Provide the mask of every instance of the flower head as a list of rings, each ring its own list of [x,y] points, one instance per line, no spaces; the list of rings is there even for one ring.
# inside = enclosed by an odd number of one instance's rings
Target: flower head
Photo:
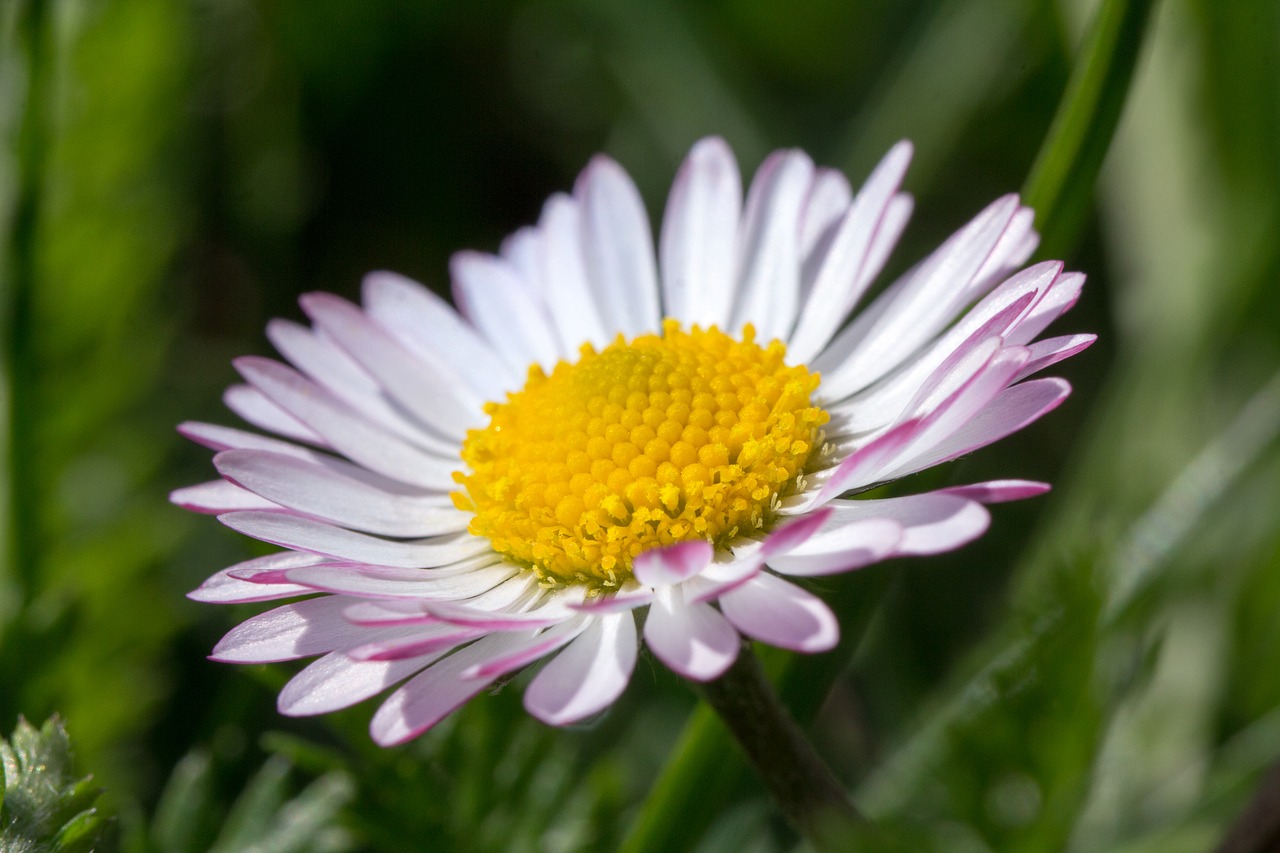
[[[855,196],[843,177],[794,150],[775,153],[761,166],[743,200],[738,168],[728,145],[714,137],[694,145],[669,196],[656,251],[640,196],[622,168],[602,156],[588,165],[571,196],[552,196],[537,225],[512,234],[497,257],[464,251],[452,261],[456,309],[408,279],[384,272],[365,278],[362,307],[323,293],[301,298],[313,327],[274,320],[267,333],[289,364],[248,356],[235,363],[247,383],[227,390],[227,405],[272,437],[209,424],[184,423],[182,433],[214,450],[220,480],[176,491],[172,500],[285,550],[219,571],[191,595],[198,601],[241,602],[307,597],[255,616],[230,632],[213,651],[215,660],[255,663],[318,656],[285,686],[278,702],[283,714],[317,714],[348,706],[394,687],[371,721],[374,740],[389,745],[415,737],[503,675],[546,658],[523,697],[528,711],[552,725],[574,722],[608,707],[626,687],[638,653],[637,614],[643,612],[643,641],[661,661],[691,680],[715,679],[734,661],[744,636],[806,653],[832,648],[838,622],[823,601],[788,579],[847,571],[894,556],[945,552],[982,535],[990,520],[984,505],[1039,494],[1044,484],[1005,480],[883,500],[847,496],[966,454],[1027,425],[1065,399],[1066,382],[1026,377],[1090,345],[1092,335],[1036,339],[1078,297],[1084,277],[1050,261],[1018,271],[1037,244],[1030,213],[1012,196],[999,199],[873,300],[863,299],[907,221],[912,200],[899,189],[912,149],[895,145]]]

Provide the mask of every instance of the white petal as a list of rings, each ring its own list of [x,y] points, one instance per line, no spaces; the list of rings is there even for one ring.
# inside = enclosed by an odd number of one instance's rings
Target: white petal
[[[249,381],[296,417],[324,436],[328,443],[353,461],[385,476],[404,482],[450,492],[456,487],[451,475],[462,463],[428,453],[399,439],[352,410],[329,392],[282,364],[258,357],[245,357],[236,360],[235,365]]]
[[[223,402],[229,409],[252,425],[284,437],[324,447],[325,443],[321,437],[264,395],[259,390],[247,385],[232,385],[223,393]]]
[[[332,294],[310,293],[300,298],[300,304],[316,324],[379,382],[389,396],[435,435],[462,440],[468,429],[480,425],[484,400],[459,381],[445,365],[426,361],[412,353],[356,306]]]
[[[477,252],[463,251],[455,254],[450,262],[456,300],[460,308],[476,325],[515,374],[523,378],[531,365],[537,363],[549,372],[564,354],[545,311],[526,282],[502,259]]]
[[[656,656],[675,672],[691,680],[706,681],[719,677],[736,659],[741,643],[738,634],[722,615],[707,603],[686,603],[682,590],[677,587],[658,590],[645,622],[644,635],[646,643]]]
[[[295,675],[280,692],[277,703],[278,711],[287,716],[306,716],[327,713],[349,707],[379,693],[421,669],[445,653],[441,651],[420,657],[389,661],[354,661],[342,652],[334,652],[317,659]]]
[[[170,502],[185,509],[204,514],[216,514],[232,511],[243,510],[282,509],[279,505],[239,486],[225,480],[216,480],[174,490],[169,494]]]
[[[731,149],[722,139],[711,137],[696,143],[683,164],[672,188],[662,223],[660,248],[665,315],[677,318],[686,325],[727,326],[733,294],[738,225],[742,203],[742,186],[737,164]]]
[[[365,276],[362,289],[363,301],[368,314],[409,349],[431,363],[446,361],[481,399],[498,401],[506,391],[519,386],[524,374],[510,371],[489,343],[459,316],[456,311],[441,298],[412,280],[391,272],[374,272]]]
[[[484,602],[472,601],[428,604],[427,609],[437,617],[453,624],[470,626],[488,631],[504,631],[548,627],[569,620],[579,613],[573,606],[584,601],[585,587],[571,587],[546,593],[531,582],[532,593],[526,601],[508,607],[496,608]]]
[[[214,464],[222,475],[256,494],[296,511],[349,528],[395,537],[416,537],[455,532],[466,529],[472,514],[441,505],[438,493],[428,493],[402,486],[392,492],[330,468],[294,458],[257,450],[231,450],[216,455]]]
[[[504,654],[523,637],[517,634],[494,634],[483,638],[441,659],[393,692],[377,711],[369,724],[373,741],[383,746],[400,744],[424,732],[492,683],[494,678],[463,680],[462,673],[493,656]]]
[[[602,615],[594,619],[590,626],[539,672],[524,694],[524,706],[530,714],[549,725],[566,725],[594,714],[611,704],[626,687],[635,665],[637,646],[634,618],[630,612]]]
[[[342,611],[353,599],[336,596],[324,596],[282,606],[250,618],[229,632],[214,648],[211,659],[222,662],[255,663],[273,662],[320,654],[348,646],[368,634],[368,629],[352,625],[342,617]]]
[[[658,330],[660,318],[657,281],[652,238],[648,217],[638,191],[628,174],[611,158],[596,156],[578,179],[574,194],[581,204],[582,243],[589,283],[601,306],[607,332],[621,331],[629,337]]]
[[[1064,380],[1053,378],[1026,381],[1004,390],[973,417],[944,440],[915,458],[902,464],[892,476],[900,476],[930,467],[974,451],[1021,429],[1061,404],[1070,393],[1070,385]]]
[[[461,677],[468,679],[498,677],[521,668],[558,650],[581,634],[591,624],[592,618],[584,615],[555,625],[527,640],[502,656],[494,657],[465,671]]]
[[[547,291],[547,301],[553,322],[560,336],[562,348],[573,357],[583,343],[590,343],[599,349],[608,345],[613,337],[606,329],[597,295],[591,290],[585,265],[586,261],[582,245],[583,231],[579,204],[573,199],[560,193],[551,197],[545,205],[540,222],[544,241],[544,276],[556,284]]]
[[[198,588],[186,596],[192,600],[210,603],[245,603],[270,600],[298,595],[310,592],[309,588],[294,584],[271,581],[254,582],[254,578],[265,578],[290,567],[316,564],[325,558],[311,554],[288,551],[257,558],[234,565],[220,571],[209,578]]]
[[[381,598],[453,600],[471,598],[498,587],[517,573],[516,568],[502,562],[460,573],[437,573],[424,569],[371,566],[337,566],[325,564],[291,569],[285,574],[288,580],[319,590],[366,598]],[[522,587],[512,587],[513,597],[517,597],[524,591]]]
[[[774,153],[761,165],[749,189],[739,245],[741,253],[736,298],[730,328],[735,333],[748,323],[754,324],[760,342],[787,338],[795,321],[799,298],[800,276],[800,219],[802,207],[813,179],[814,167],[808,156],[797,150]]]
[[[817,168],[806,198],[801,218],[800,241],[800,255],[806,268],[820,245],[828,245],[838,224],[848,209],[853,196],[847,177],[837,170],[828,168]],[[810,279],[808,286],[812,286],[812,276],[801,276]]]
[[[745,583],[761,572],[764,560],[762,551],[758,548],[755,552],[741,557],[735,556],[728,559],[719,559],[711,564],[698,575],[684,582],[681,586],[686,602],[691,604],[711,601],[723,594]]]
[[[633,565],[634,577],[643,584],[652,587],[664,586],[679,583],[695,575],[708,565],[715,553],[711,543],[701,540],[690,540],[666,547],[651,549],[636,556]]]
[[[865,519],[835,527],[812,537],[786,554],[771,557],[768,564],[777,572],[796,576],[814,576],[850,571],[882,560],[892,555],[902,539],[904,530],[900,523],[887,519]]]
[[[954,549],[980,536],[989,526],[990,514],[981,504],[955,494],[934,492],[897,498],[874,500],[836,500],[826,505],[834,512],[833,525],[869,518],[883,518],[895,520],[903,526],[903,537],[895,549],[895,554],[906,555],[934,554]]]
[[[258,449],[315,461],[334,458],[327,454],[316,451],[310,448],[249,432],[219,425],[196,422],[184,422],[177,427],[177,431],[185,437],[205,447],[218,451],[230,449]]]
[[[422,435],[422,428],[388,400],[380,384],[335,343],[323,334],[295,323],[277,319],[268,324],[267,335],[277,349],[291,363],[318,384],[326,388],[352,408],[403,439],[416,443]]]
[[[994,249],[1018,208],[1016,196],[1006,196],[992,204],[914,269],[893,285],[855,319],[814,362],[815,368],[830,378],[831,387],[844,386],[843,373],[859,378],[847,391],[853,392],[873,382],[889,372],[951,321],[973,291],[970,284]]]
[[[306,518],[262,511],[227,513],[218,517],[224,524],[249,536],[281,546],[374,565],[405,567],[428,567],[446,564],[491,551],[488,541],[465,532],[418,540],[392,541],[350,531]]]
[[[1067,358],[1077,354],[1088,348],[1097,340],[1097,336],[1092,334],[1084,334],[1045,339],[1028,345],[1029,357],[1027,362],[1012,381],[1017,382]]]
[[[725,616],[736,628],[752,638],[775,646],[808,653],[825,651],[834,647],[839,638],[839,625],[833,613],[822,600],[790,583],[767,573],[763,573],[720,598],[720,606]]]
[[[910,161],[912,149],[909,143],[900,142],[884,157],[861,190],[838,226],[824,255],[809,298],[802,311],[788,348],[789,359],[794,363],[808,363],[819,353],[842,323],[878,270],[863,272],[871,257],[873,245]]]

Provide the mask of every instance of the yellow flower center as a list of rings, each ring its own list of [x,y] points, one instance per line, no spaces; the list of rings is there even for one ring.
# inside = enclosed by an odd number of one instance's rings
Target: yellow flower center
[[[771,521],[779,497],[795,486],[829,416],[809,400],[820,379],[804,367],[786,367],[782,342],[759,346],[749,325],[739,342],[714,327],[686,332],[668,318],[661,334],[645,334],[628,343],[621,335],[601,352],[586,344],[577,363],[559,362],[549,375],[538,366],[531,367],[526,386],[503,403],[487,403],[488,427],[470,431],[460,452],[471,473],[456,472],[455,505],[475,513],[469,531],[489,539],[496,550],[536,572],[545,583],[613,587],[630,577],[632,560],[644,550],[699,538],[720,546]]]

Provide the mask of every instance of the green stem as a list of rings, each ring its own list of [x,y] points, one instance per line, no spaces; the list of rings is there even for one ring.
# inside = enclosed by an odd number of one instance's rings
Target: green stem
[[[739,800],[750,779],[744,759],[732,745],[732,737],[714,711],[704,703],[695,708],[665,766],[619,848],[619,853],[644,853],[690,846],[712,823],[717,813],[702,806],[709,801],[727,803]],[[766,671],[791,714],[802,727],[810,723],[833,682],[845,670],[896,573],[891,566],[871,566],[843,579],[832,589],[827,602],[842,618],[841,638],[836,648],[822,655],[799,655],[763,645],[759,653]]]
[[[775,693],[760,663],[748,645],[744,645],[735,663],[719,678],[698,686],[699,692],[732,733],[766,785],[784,816],[818,850],[847,850],[849,839],[865,831],[866,822],[850,802],[844,788],[822,761]]]
[[[1036,226],[1042,233],[1041,254],[1059,258],[1070,248],[1082,224],[1092,196],[1094,184],[1116,128],[1128,91],[1154,0],[1103,0],[1082,47],[1051,125],[1022,189],[1025,202],[1036,210]]]
[[[28,590],[35,580],[38,555],[38,479],[35,456],[36,391],[38,386],[33,321],[33,302],[37,270],[37,230],[45,157],[47,109],[45,49],[48,35],[47,10],[42,0],[27,0],[19,22],[18,42],[25,47],[28,75],[26,97],[18,135],[18,183],[12,227],[6,313],[8,404],[8,500],[10,572],[21,590]]]

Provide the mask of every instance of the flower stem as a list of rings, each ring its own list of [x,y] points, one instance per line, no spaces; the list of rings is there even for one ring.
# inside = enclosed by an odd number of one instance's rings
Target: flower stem
[[[816,753],[774,691],[760,663],[748,645],[744,645],[735,663],[718,679],[698,685],[699,692],[725,723],[765,783],[787,821],[818,850],[848,850],[850,838],[864,834],[868,825],[850,801],[844,789]]]

